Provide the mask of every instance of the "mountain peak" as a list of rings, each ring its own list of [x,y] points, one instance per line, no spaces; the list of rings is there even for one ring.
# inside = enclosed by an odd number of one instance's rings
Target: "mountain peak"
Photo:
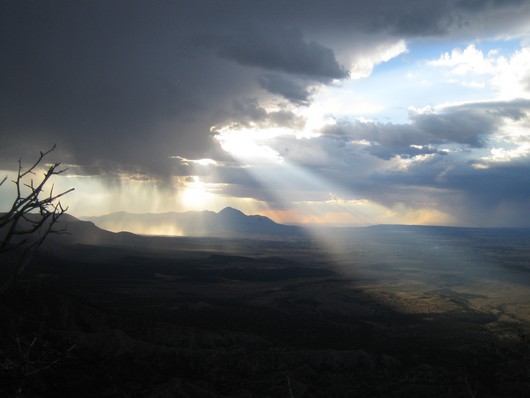
[[[221,215],[245,215],[244,213],[237,209],[230,207],[225,207],[225,208],[221,210],[218,214]]]

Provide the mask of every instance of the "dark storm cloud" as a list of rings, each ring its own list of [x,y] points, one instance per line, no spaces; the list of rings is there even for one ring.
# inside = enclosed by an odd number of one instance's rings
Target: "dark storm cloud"
[[[498,203],[507,198],[514,201],[530,201],[530,162],[526,161],[515,161],[508,164],[501,164],[490,168],[477,170],[468,167],[464,167],[449,174],[441,183],[452,188],[466,191],[473,197],[473,201],[486,205],[490,205]]]
[[[326,128],[325,134],[341,137],[345,140],[366,140],[371,144],[366,147],[366,151],[382,159],[390,159],[397,155],[405,157],[434,153],[444,154],[439,150],[439,146],[456,144],[468,148],[479,148],[483,147],[491,135],[496,132],[504,123],[504,118],[516,121],[526,118],[526,114],[530,109],[530,100],[515,100],[508,102],[489,102],[469,104],[449,107],[439,112],[411,112],[410,116],[411,124],[400,124],[358,121],[351,123],[342,123]]]
[[[381,159],[388,160],[398,155],[402,157],[410,157],[418,154],[437,153],[438,151],[435,147],[431,146],[434,142],[438,143],[443,142],[441,138],[432,139],[434,138],[418,128],[413,124],[401,124],[366,122],[357,121],[353,123],[344,123],[328,128],[324,133],[340,137],[345,142],[366,141],[366,145],[360,146],[359,149],[369,153]]]
[[[452,215],[462,225],[493,226],[529,226],[530,221],[530,162],[525,158],[515,161],[491,165],[485,169],[474,168],[472,162],[463,161],[454,155],[449,154],[436,162],[420,163],[404,172],[397,170],[374,174],[371,179],[371,184],[365,192],[366,196],[389,207],[395,203],[410,203],[416,197],[423,197],[426,207],[433,207]]]
[[[3,26],[1,115],[3,140],[16,158],[25,148],[34,145],[33,151],[57,143],[60,150],[68,150],[74,157],[67,161],[91,164],[99,158],[133,168],[138,165],[153,173],[167,173],[169,169],[167,157],[177,151],[201,153],[211,146],[209,128],[214,121],[213,114],[223,109],[221,98],[237,95],[255,79],[236,69],[214,64],[215,58],[193,48],[180,33],[181,26],[173,20],[173,16],[141,3],[101,2],[80,3],[70,2],[48,4],[16,2],[10,8]]]
[[[409,36],[420,35],[427,35],[432,36],[446,34],[458,18],[450,7],[450,3],[446,1],[430,2],[426,2],[422,1],[418,2],[405,2],[402,11],[398,15],[393,25],[393,31],[397,33]]]
[[[411,115],[413,127],[417,130],[421,138],[422,143],[455,143],[462,144],[472,147],[482,147],[484,143],[485,138],[496,130],[501,121],[499,117],[494,114],[477,110],[461,109],[451,109],[443,113],[421,114]]]
[[[233,101],[232,110],[227,115],[226,121],[231,124],[239,126],[252,127],[285,127],[295,129],[302,129],[306,120],[302,117],[295,114],[287,108],[280,105],[279,110],[269,111],[261,106],[257,98],[241,98]]]
[[[307,87],[308,82],[300,79],[296,82],[293,78],[289,78],[280,74],[266,74],[259,76],[258,80],[261,87],[262,87],[271,93],[280,95],[286,99],[296,104],[304,105],[309,103],[311,92]]]
[[[526,0],[459,0],[455,2],[455,6],[463,10],[473,11],[474,12],[482,10],[486,8],[494,8],[498,7],[518,5],[523,4]]]
[[[238,99],[233,102],[234,116],[237,122],[244,124],[250,122],[260,122],[266,120],[268,116],[268,112],[264,108],[259,105],[257,98],[247,98],[243,99]]]
[[[296,75],[303,75],[319,79],[342,79],[348,76],[347,70],[338,63],[332,50],[314,41],[306,42],[301,31],[297,29],[287,29],[273,25],[257,28],[250,28],[242,30],[239,34],[220,38],[218,55],[231,59],[243,65],[261,67],[268,70],[277,70]]]
[[[112,168],[118,170],[143,170],[147,173],[170,174],[175,164],[168,157],[181,154],[189,158],[225,157],[213,138],[209,127],[222,124],[234,116],[233,102],[264,95],[278,95],[298,105],[311,102],[311,84],[325,84],[334,79],[346,79],[347,73],[336,47],[346,52],[376,44],[381,40],[447,33],[455,26],[455,21],[480,21],[481,13],[514,7],[514,2],[490,2],[482,9],[476,1],[465,9],[467,3],[415,0],[400,3],[393,0],[361,1],[237,1],[229,2],[197,0],[192,2],[163,0],[149,1],[2,1],[0,13],[0,151],[2,167],[12,167],[18,157],[32,158],[37,151],[58,144],[58,157],[65,162],[84,166]],[[416,122],[418,132],[401,132],[396,134],[426,136],[421,132],[429,123],[435,133],[457,141],[456,132],[445,128],[445,121],[419,118]],[[400,141],[404,153],[408,143],[419,144],[428,140],[390,138],[386,131],[392,127],[376,126],[382,144],[390,153]],[[472,145],[480,145],[480,134],[473,132],[459,132],[460,141]],[[516,12],[505,12],[496,24],[517,24],[521,16]],[[273,117],[291,124],[293,118],[286,112],[277,112]]]
[[[459,209],[459,217],[467,223],[490,226],[521,226],[528,227],[530,223],[530,170],[530,163],[526,160],[522,160],[494,166],[488,169],[476,170],[465,168],[461,170],[455,170],[446,177],[445,184],[463,193],[463,207],[464,211]]]

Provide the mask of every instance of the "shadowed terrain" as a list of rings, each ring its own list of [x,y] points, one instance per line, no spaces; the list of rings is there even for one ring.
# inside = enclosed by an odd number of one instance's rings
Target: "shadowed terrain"
[[[246,239],[143,237],[130,234],[113,234],[72,218],[67,220],[71,235],[53,236],[45,250],[35,257],[25,276],[2,297],[2,363],[25,363],[25,369],[3,366],[0,389],[3,396],[21,396],[264,397],[344,397],[363,396],[386,397],[467,397],[526,396],[530,391],[530,347],[527,335],[530,318],[530,231],[388,226],[324,231],[327,244],[302,236],[273,240]]]

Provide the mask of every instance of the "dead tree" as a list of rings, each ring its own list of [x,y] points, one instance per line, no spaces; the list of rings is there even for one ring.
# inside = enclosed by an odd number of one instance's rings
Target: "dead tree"
[[[4,290],[22,273],[29,262],[31,255],[37,251],[48,236],[54,233],[62,233],[66,230],[54,228],[60,218],[69,208],[62,205],[59,199],[68,193],[74,190],[74,188],[58,193],[54,193],[54,185],[47,191],[50,180],[54,175],[59,175],[65,172],[66,168],[60,168],[61,163],[55,163],[48,165],[41,181],[36,183],[32,176],[36,176],[36,170],[46,156],[56,148],[55,144],[51,149],[45,152],[40,151],[40,156],[27,170],[23,170],[22,159],[18,160],[18,172],[16,178],[12,181],[16,186],[16,197],[10,209],[5,213],[0,213],[0,255],[9,252],[16,252],[18,259],[13,273],[4,286],[0,288],[0,292]],[[0,186],[6,182],[7,176],[0,182]]]

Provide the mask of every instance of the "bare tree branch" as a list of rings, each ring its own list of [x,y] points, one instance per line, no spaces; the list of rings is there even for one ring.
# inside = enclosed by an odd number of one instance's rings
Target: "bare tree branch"
[[[27,334],[21,334],[16,326],[13,324],[13,331],[10,344],[6,345],[6,350],[0,350],[0,369],[6,371],[13,371],[18,373],[20,377],[26,378],[51,368],[64,358],[68,358],[73,350],[76,348],[76,344],[71,345],[68,349],[60,351],[50,346],[45,334],[45,329],[43,324],[34,332]]]
[[[66,230],[58,230],[54,228],[60,218],[69,208],[62,205],[59,199],[74,190],[74,188],[55,194],[53,185],[46,195],[45,188],[52,177],[67,172],[67,168],[60,169],[61,163],[52,163],[37,184],[32,177],[29,183],[25,182],[30,175],[36,175],[36,170],[46,156],[56,148],[55,144],[51,149],[44,152],[40,151],[39,158],[25,171],[20,158],[18,162],[18,170],[16,178],[12,181],[16,187],[16,196],[10,209],[7,213],[0,215],[0,254],[16,250],[22,250],[13,275],[6,285],[10,284],[26,267],[32,254],[38,250],[49,234],[64,233]],[[0,186],[8,179],[6,177],[0,182]],[[0,292],[5,289],[0,287]]]

